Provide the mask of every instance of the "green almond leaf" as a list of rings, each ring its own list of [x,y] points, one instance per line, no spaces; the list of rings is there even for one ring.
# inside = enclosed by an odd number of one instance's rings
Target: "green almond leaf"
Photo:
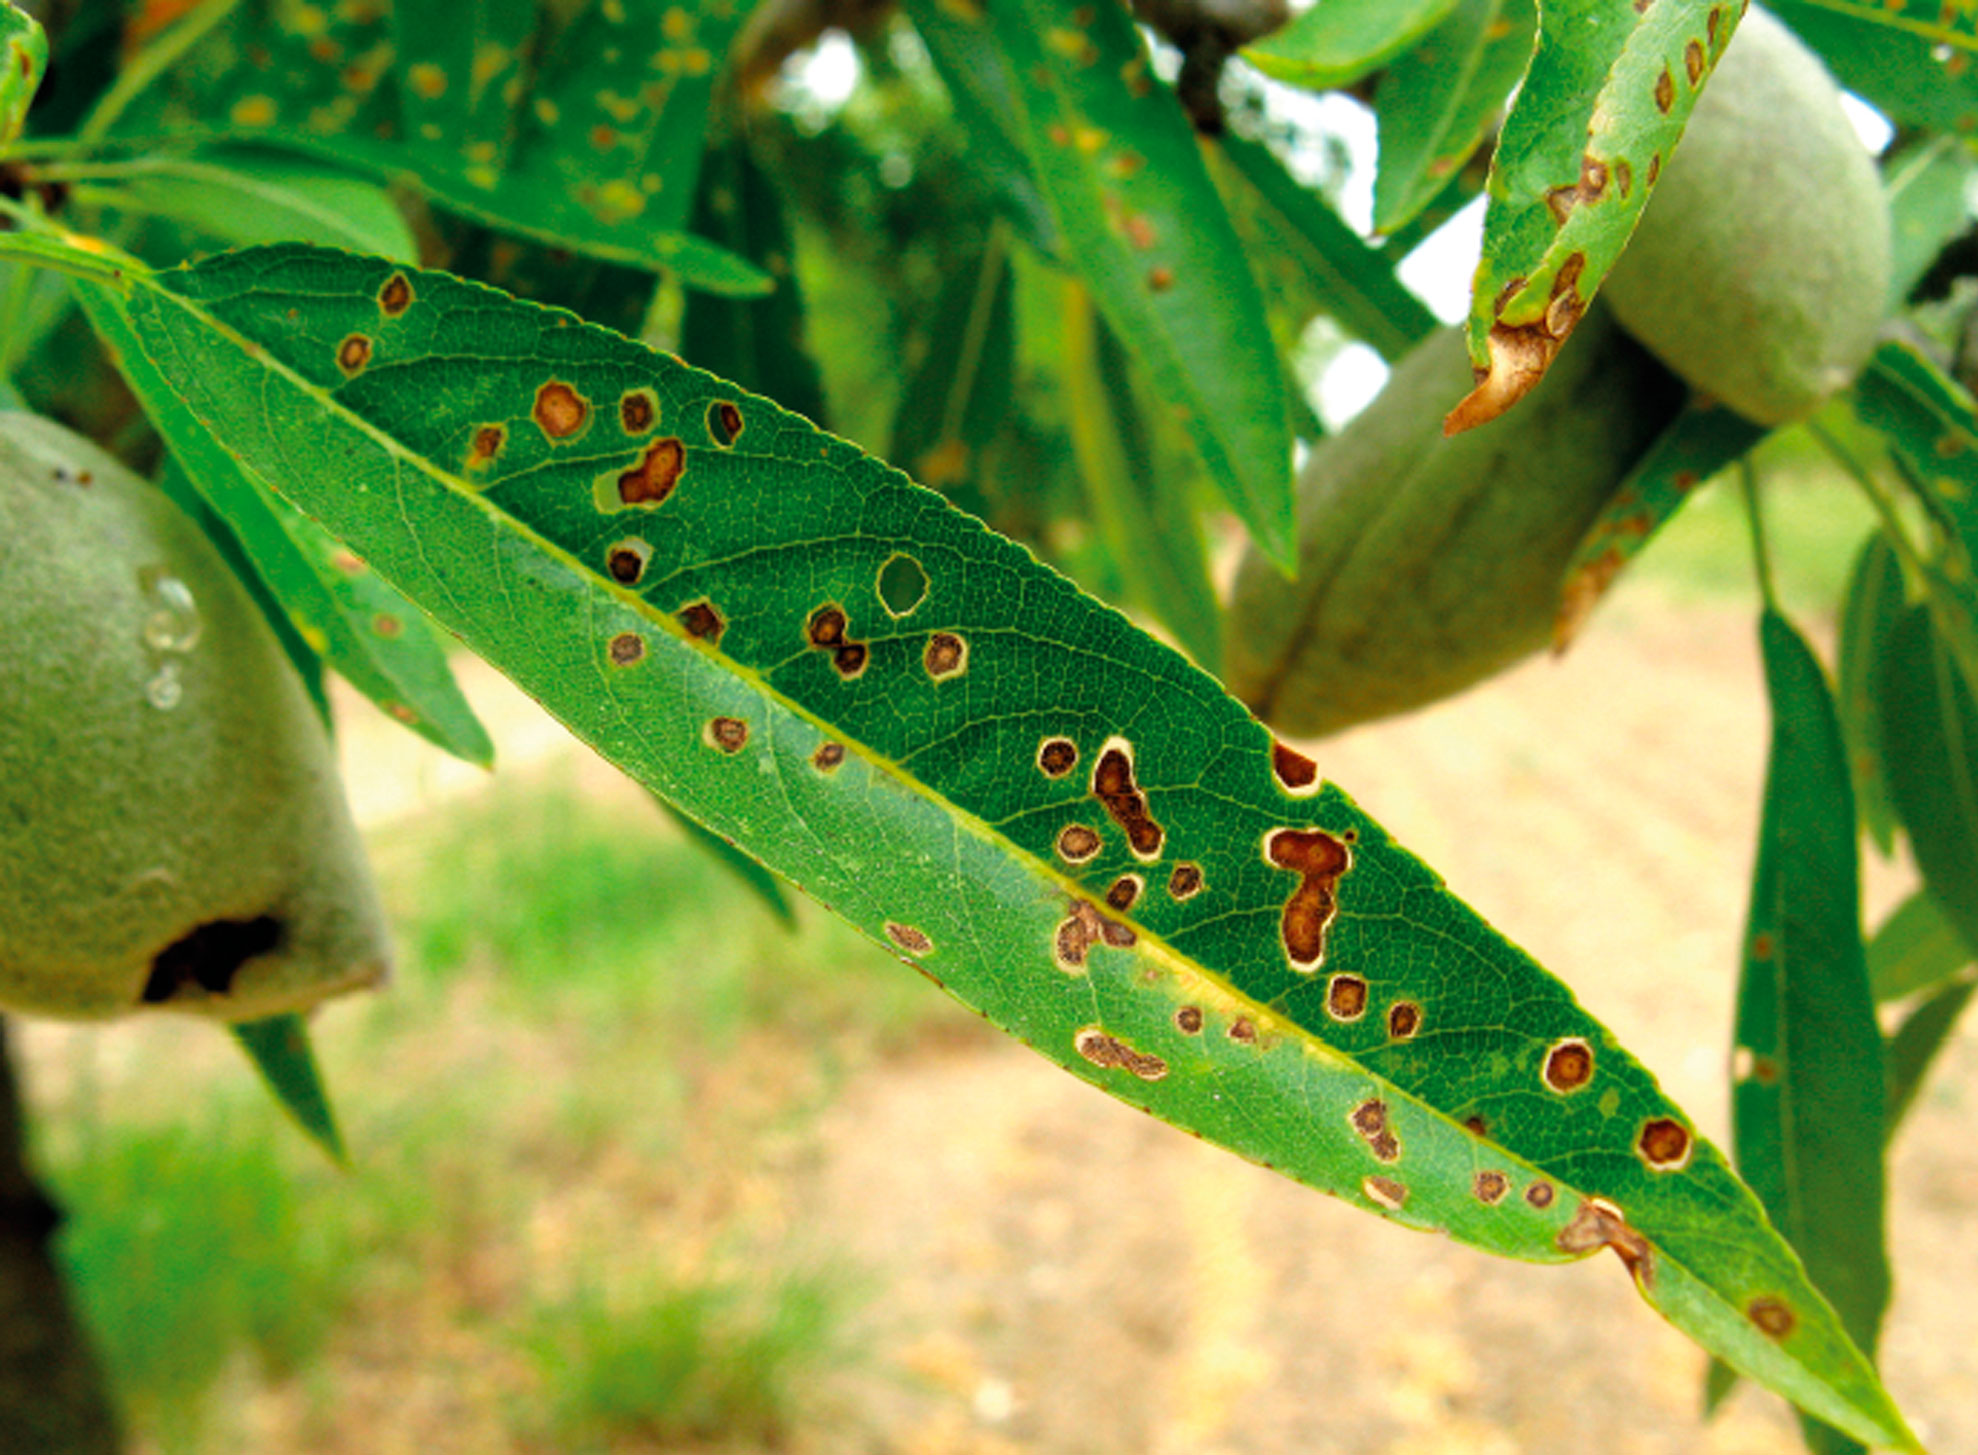
[[[1906,341],[1888,340],[1879,346],[1855,386],[1856,411],[1863,422],[1881,431],[1909,479],[1922,485],[1921,502],[1954,531],[1967,561],[1978,560],[1978,407],[1967,392],[1919,349]]]
[[[989,30],[958,7],[935,0],[906,0],[904,7],[949,94],[956,118],[969,135],[968,161],[972,171],[993,188],[1001,212],[1025,242],[1041,254],[1055,258],[1062,250],[1056,226],[1031,174],[1013,119],[1016,112],[1015,89],[1008,64]]]
[[[1161,479],[1149,430],[1132,391],[1123,350],[1099,317],[1081,281],[1066,279],[1062,317],[1063,359],[1069,430],[1091,517],[1125,586],[1125,599],[1168,627],[1198,664],[1215,671],[1220,653],[1221,616],[1196,516],[1182,481]]]
[[[1205,167],[1192,130],[1171,91],[1153,78],[1144,42],[1124,9],[1113,4],[1065,9],[1046,0],[1008,0],[990,7],[988,17],[1016,84],[1021,141],[1074,264],[1084,276],[1109,324],[1146,370],[1167,406],[1182,414],[1212,479],[1267,554],[1288,568],[1294,557],[1289,397],[1255,280]]]
[[[175,155],[158,153],[90,168],[69,168],[64,174],[115,181],[114,189],[80,186],[74,190],[79,201],[104,203],[126,211],[167,218],[233,245],[249,245],[286,240],[302,240],[414,262],[419,250],[406,222],[387,194],[372,182],[310,160],[273,153],[238,150]]]
[[[1954,5],[1929,7],[1862,0],[1775,0],[1768,6],[1818,52],[1843,86],[1868,100],[1898,124],[1926,127],[1964,137],[1978,127],[1978,72],[1972,65],[1971,11]]]
[[[39,23],[8,0],[0,0],[0,151],[11,146],[20,136],[25,119],[46,68],[48,56],[46,35]]]
[[[445,4],[399,2],[391,6],[390,17],[400,75],[401,134],[415,150],[435,149],[466,177],[493,180],[505,167],[517,133],[515,97],[531,92],[536,31],[544,13],[536,0],[450,0]]]
[[[1947,243],[1964,231],[1972,220],[1966,192],[1974,170],[1972,156],[1963,142],[1952,136],[1932,136],[1885,164],[1885,187],[1890,206],[1892,250],[1890,313],[1898,311]]]
[[[438,273],[408,274],[415,305],[381,319],[391,264],[296,246],[234,253],[134,283],[130,311],[148,354],[189,408],[253,470],[277,484],[618,766],[821,901],[1009,1032],[1097,1087],[1367,1210],[1498,1253],[1549,1263],[1615,1247],[1653,1305],[1739,1369],[1866,1439],[1913,1448],[1900,1416],[1756,1201],[1632,1058],[1571,997],[1206,675],[932,492],[765,400],[594,326]],[[370,340],[367,367],[351,375],[336,360],[354,333]]]
[[[1359,79],[1417,43],[1450,15],[1459,0],[1326,0],[1306,9],[1288,24],[1242,50],[1243,57],[1272,78],[1314,90],[1331,90]]]
[[[1449,416],[1452,432],[1486,423],[1516,403],[1540,378],[1621,253],[1646,204],[1663,160],[1672,153],[1704,84],[1732,35],[1744,9],[1707,0],[1660,0],[1644,7],[1629,0],[1555,0],[1540,7],[1538,38],[1529,71],[1501,133],[1490,176],[1482,255],[1475,281],[1468,333],[1472,361],[1483,373],[1478,387]]]
[[[508,183],[519,190],[561,197],[608,229],[636,219],[662,231],[678,231],[691,211],[714,87],[731,45],[755,0],[727,0],[697,5],[624,4],[619,0],[601,0],[581,11],[546,57]]]
[[[117,292],[99,284],[77,283],[74,294],[126,380],[146,408],[200,497],[225,521],[254,565],[254,574],[305,644],[389,715],[449,753],[481,766],[492,766],[494,746],[458,686],[423,614],[287,500],[270,492],[242,468],[186,410],[136,342]]]
[[[1951,1034],[1978,985],[1965,981],[1944,986],[1932,994],[1906,1018],[1887,1043],[1888,1104],[1887,1133],[1891,1141],[1920,1090],[1929,1069]]]
[[[347,1156],[308,1036],[307,1024],[300,1015],[291,1014],[232,1026],[233,1034],[277,1099],[301,1129],[337,1163],[347,1164]]]
[[[1890,1288],[1883,1225],[1884,1066],[1859,921],[1859,863],[1849,767],[1832,699],[1818,660],[1786,620],[1768,608],[1760,624],[1773,729],[1737,1012],[1732,1119],[1738,1168],[1831,1302],[1859,1348],[1873,1352]],[[1815,1448],[1833,1448],[1833,1439],[1808,1429]]]
[[[732,299],[698,290],[688,296],[681,320],[680,353],[697,366],[732,379],[821,424],[826,422],[823,384],[818,366],[805,347],[803,302],[795,269],[795,244],[785,217],[781,191],[753,158],[739,130],[709,150],[703,164],[693,229],[755,265],[773,281],[773,291],[759,299]]]
[[[1900,904],[1876,931],[1867,948],[1867,962],[1874,998],[1879,1004],[1894,1001],[1928,990],[1933,990],[1974,962],[1974,951],[1926,889],[1918,889]]]
[[[1866,542],[1852,574],[1841,614],[1837,700],[1849,754],[1857,807],[1864,827],[1885,858],[1893,852],[1896,821],[1884,779],[1876,688],[1888,633],[1905,606],[1905,585],[1899,560],[1885,535],[1877,532]]]
[[[1247,256],[1258,261],[1266,284],[1301,325],[1322,309],[1392,363],[1435,329],[1439,322],[1425,304],[1396,277],[1393,262],[1363,240],[1319,195],[1293,177],[1267,146],[1227,133],[1208,151],[1211,167]]]
[[[1536,0],[1460,0],[1445,20],[1384,72],[1373,97],[1378,123],[1378,167],[1375,181],[1373,223],[1376,232],[1390,234],[1416,217],[1440,196],[1484,138],[1529,63],[1537,21]]]
[[[967,505],[988,502],[992,482],[985,477],[994,464],[993,448],[1008,419],[1015,386],[1015,282],[1005,230],[995,227],[974,266],[957,267],[946,278],[926,332],[924,357],[908,376],[893,422],[890,453],[923,483]]]
[[[687,839],[712,857],[752,893],[773,916],[787,928],[795,928],[796,917],[780,878],[730,840],[708,828],[655,793],[653,800],[666,817],[676,825]]]
[[[1884,770],[1891,799],[1906,830],[1921,874],[1939,908],[1970,944],[1978,946],[1978,708],[1971,689],[1934,622],[1927,604],[1909,608],[1890,630],[1882,658],[1877,693]]]
[[[1642,458],[1594,523],[1565,572],[1558,615],[1554,627],[1554,651],[1560,651],[1570,644],[1614,580],[1703,483],[1754,448],[1769,432],[1729,409],[1693,397]]]

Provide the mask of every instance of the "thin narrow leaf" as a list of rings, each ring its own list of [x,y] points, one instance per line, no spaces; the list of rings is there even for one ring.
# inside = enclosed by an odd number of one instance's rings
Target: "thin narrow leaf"
[[[1737,1013],[1733,1119],[1737,1164],[1861,1348],[1873,1352],[1888,1297],[1889,1275],[1884,1240],[1884,1092],[1882,1043],[1870,992],[1859,918],[1859,869],[1851,784],[1836,712],[1819,662],[1786,620],[1768,608],[1760,624],[1773,729]]]
[[[1549,1263],[1614,1247],[1651,1303],[1708,1348],[1861,1438],[1915,1448],[1886,1394],[1754,1199],[1639,1065],[1571,997],[1204,674],[931,492],[764,400],[605,331],[437,273],[409,274],[415,305],[382,319],[376,301],[395,270],[383,262],[293,247],[237,252],[133,283],[131,312],[147,353],[186,403],[252,469],[275,480],[616,764],[811,893],[994,1021],[1092,1084],[1370,1211],[1511,1256]],[[348,376],[336,358],[354,332],[372,344],[366,369]],[[478,443],[498,441],[488,469],[468,473]]]
[[[1887,1043],[1888,1106],[1886,1131],[1891,1141],[1914,1102],[1931,1065],[1946,1042],[1978,986],[1968,981],[1947,985],[1932,994],[1908,1016]]]
[[[535,0],[451,0],[445,4],[400,2],[391,6],[390,19],[402,81],[398,91],[402,134],[412,149],[439,151],[463,177],[491,182],[505,167],[516,135],[515,98],[530,91],[532,51],[543,9]]]
[[[46,36],[38,22],[8,0],[0,0],[0,152],[12,145],[19,137],[27,114],[46,68],[48,56]]]
[[[990,496],[986,474],[993,467],[992,448],[1005,424],[1013,398],[1015,365],[1014,275],[1004,234],[993,229],[975,266],[957,268],[947,277],[930,319],[924,356],[908,377],[893,422],[890,451],[917,479],[967,507],[985,506]]]
[[[290,1014],[254,1022],[235,1024],[232,1032],[282,1106],[301,1129],[338,1164],[347,1163],[347,1156],[308,1036],[307,1024],[300,1015]]]
[[[1962,137],[1978,128],[1978,70],[1972,64],[1969,10],[1958,6],[1922,7],[1868,0],[1775,0],[1768,6],[1816,50],[1843,86],[1865,98],[1899,124],[1926,127]]]
[[[781,880],[761,863],[730,840],[708,828],[655,793],[654,801],[667,818],[675,824],[690,842],[694,843],[718,862],[757,898],[772,915],[787,928],[795,928],[796,917]]]
[[[1558,615],[1554,625],[1554,651],[1562,651],[1570,644],[1614,580],[1703,483],[1751,450],[1768,432],[1731,410],[1693,397],[1645,454],[1604,509],[1577,550],[1563,578]]]
[[[1015,88],[1006,60],[988,29],[940,0],[907,0],[904,7],[948,91],[957,118],[969,135],[969,161],[972,169],[995,189],[1003,213],[1026,243],[1048,257],[1062,251],[1056,225],[1031,173],[1016,128]]]
[[[1243,56],[1269,77],[1314,90],[1330,90],[1360,79],[1420,41],[1446,19],[1459,0],[1328,0],[1305,10],[1290,23],[1244,49]]]
[[[254,573],[307,646],[388,714],[449,753],[484,767],[493,764],[493,743],[462,694],[423,614],[290,502],[270,492],[247,472],[186,411],[136,342],[117,292],[99,285],[77,283],[74,294],[129,385],[142,402],[200,496],[226,522],[254,564]]]
[[[1303,185],[1260,143],[1226,133],[1208,153],[1247,255],[1258,262],[1268,283],[1302,323],[1322,308],[1388,360],[1395,361],[1439,325],[1432,311],[1396,277],[1393,263],[1354,232],[1319,195]]]
[[[1011,0],[991,7],[987,15],[1015,78],[1023,145],[1070,253],[1108,322],[1143,366],[1168,407],[1183,413],[1211,477],[1267,554],[1288,568],[1293,556],[1293,516],[1288,393],[1254,278],[1200,155],[1192,129],[1171,92],[1152,77],[1145,45],[1126,10],[1110,4],[1066,10],[1046,0]]]
[[[1622,251],[1647,201],[1662,161],[1672,153],[1704,83],[1729,42],[1743,10],[1706,0],[1660,0],[1644,7],[1627,0],[1555,0],[1541,6],[1537,45],[1524,83],[1503,128],[1492,165],[1481,262],[1476,275],[1469,326],[1471,360],[1484,373],[1477,388],[1450,416],[1449,429],[1462,430],[1490,421],[1517,402],[1541,377]]]
[[[1840,621],[1837,699],[1849,755],[1857,808],[1865,829],[1885,857],[1893,853],[1896,822],[1884,779],[1876,687],[1888,633],[1905,606],[1905,588],[1899,560],[1884,534],[1877,533],[1865,544],[1850,579]]]
[[[1083,284],[1070,278],[1064,283],[1063,358],[1070,435],[1091,515],[1126,586],[1126,599],[1164,624],[1198,663],[1214,672],[1219,662],[1221,617],[1196,517],[1181,481],[1161,480],[1148,432],[1132,390],[1122,350],[1099,317]]]
[[[83,172],[115,181],[115,189],[78,189],[82,200],[102,202],[126,211],[168,218],[235,246],[297,239],[414,262],[419,252],[410,230],[388,195],[374,183],[322,164],[273,152],[217,151],[179,156],[160,153]]]
[[[1955,136],[1931,136],[1912,147],[1886,167],[1886,191],[1890,206],[1892,251],[1889,308],[1892,313],[1899,309],[1946,245],[1969,226],[1972,219],[1966,191],[1972,177],[1973,161],[1968,147]]]
[[[1416,217],[1439,197],[1486,136],[1529,62],[1537,21],[1536,0],[1460,0],[1447,18],[1418,45],[1389,66],[1375,91],[1374,105],[1378,121],[1378,168],[1375,181],[1373,223],[1376,232],[1390,234]]]
[[[1907,832],[1920,871],[1940,909],[1971,945],[1978,945],[1978,704],[1934,625],[1928,606],[1918,605],[1907,610],[1889,632],[1877,687],[1884,770],[1890,797]]]
[[[1973,963],[1974,951],[1926,889],[1919,889],[1899,905],[1875,932],[1867,947],[1867,963],[1874,997],[1877,1002],[1895,1001],[1937,987]]]
[[[803,304],[795,268],[793,238],[784,216],[781,191],[754,161],[739,131],[707,152],[693,224],[695,233],[714,240],[762,270],[773,281],[774,291],[760,299],[730,299],[698,291],[688,297],[681,322],[680,353],[696,366],[732,379],[821,424],[827,423],[821,374],[805,345]]]

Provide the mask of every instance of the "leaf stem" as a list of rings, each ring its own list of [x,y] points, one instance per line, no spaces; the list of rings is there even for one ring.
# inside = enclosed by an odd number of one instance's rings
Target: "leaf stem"
[[[1758,478],[1750,459],[1747,455],[1739,461],[1742,490],[1754,555],[1755,568],[1762,601],[1768,610],[1782,615],[1775,588],[1758,494]]]
[[[1877,513],[1885,537],[1913,580],[1926,579],[1928,566],[1903,523],[1895,503],[1881,484],[1842,441],[1817,420],[1807,420],[1804,427],[1861,490]]]

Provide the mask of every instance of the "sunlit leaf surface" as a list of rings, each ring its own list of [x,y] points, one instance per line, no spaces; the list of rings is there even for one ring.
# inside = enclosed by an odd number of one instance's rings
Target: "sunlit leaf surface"
[[[1379,1215],[1511,1256],[1549,1263],[1614,1248],[1650,1302],[1708,1348],[1827,1419],[1884,1444],[1913,1444],[1869,1368],[1742,1184],[1633,1059],[1549,976],[1481,920],[1301,755],[1279,745],[1219,684],[930,491],[767,401],[598,328],[440,274],[297,246],[235,253],[131,285],[130,313],[148,354],[195,418],[633,776],[755,855],[1040,1053],[1112,1094]]]

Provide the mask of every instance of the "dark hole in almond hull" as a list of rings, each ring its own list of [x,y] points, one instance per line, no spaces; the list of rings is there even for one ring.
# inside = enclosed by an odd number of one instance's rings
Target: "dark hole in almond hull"
[[[213,995],[229,994],[234,978],[243,964],[280,946],[284,937],[282,922],[267,914],[250,920],[215,920],[199,926],[159,952],[153,959],[151,971],[141,994],[142,1004],[161,1004],[173,1000],[187,984],[194,984]]]

